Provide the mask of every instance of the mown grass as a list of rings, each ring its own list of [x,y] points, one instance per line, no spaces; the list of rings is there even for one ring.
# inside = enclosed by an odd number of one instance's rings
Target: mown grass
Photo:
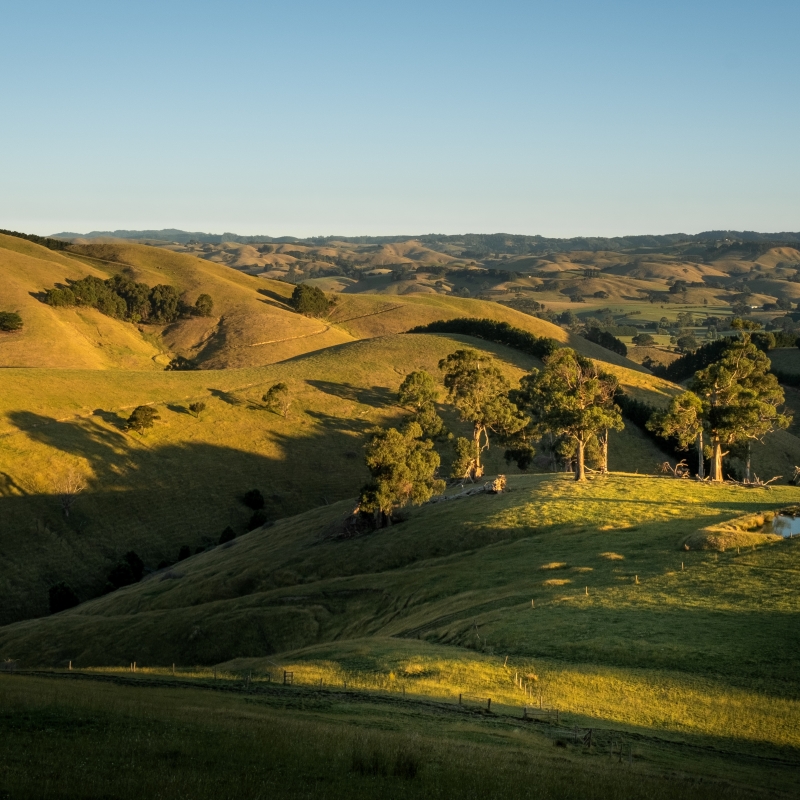
[[[502,714],[489,718],[438,704],[381,702],[379,698],[355,703],[343,693],[282,691],[267,693],[223,693],[193,688],[123,685],[62,679],[0,676],[0,734],[4,756],[0,776],[0,790],[6,798],[117,798],[396,797],[675,798],[787,796],[793,780],[785,765],[746,763],[691,748],[626,737],[631,754],[621,761],[610,753],[610,740],[596,734],[593,749],[570,744],[566,733],[555,748],[553,738]]]

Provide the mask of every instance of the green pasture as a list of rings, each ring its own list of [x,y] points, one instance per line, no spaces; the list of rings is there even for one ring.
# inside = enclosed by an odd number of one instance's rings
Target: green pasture
[[[326,798],[558,798],[587,800],[670,799],[789,797],[796,786],[796,764],[791,755],[771,759],[718,751],[690,742],[674,742],[612,730],[594,730],[591,747],[575,741],[571,730],[522,721],[512,709],[502,708],[491,714],[447,700],[403,699],[391,694],[275,687],[254,682],[247,691],[241,681],[100,680],[73,675],[56,677],[0,676],[0,733],[3,743],[0,794],[14,800],[68,798],[176,798],[222,800],[247,797]]]

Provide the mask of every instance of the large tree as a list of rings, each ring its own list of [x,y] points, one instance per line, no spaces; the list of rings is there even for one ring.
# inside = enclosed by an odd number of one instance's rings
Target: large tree
[[[703,426],[709,432],[711,451],[711,481],[723,481],[722,465],[723,447],[759,440],[776,429],[789,427],[790,417],[777,408],[784,402],[784,393],[776,377],[769,372],[770,366],[769,358],[751,342],[746,332],[742,339],[730,345],[721,358],[696,374],[690,385],[690,389],[702,403]]]
[[[517,396],[522,407],[531,414],[533,428],[540,433],[549,432],[562,435],[572,440],[576,448],[576,463],[575,480],[585,480],[585,452],[587,444],[593,439],[606,437],[609,429],[620,430],[624,427],[620,410],[613,399],[619,383],[614,376],[601,370],[594,362],[578,354],[570,348],[561,348],[546,359],[544,369],[534,371],[522,378],[520,391]]]
[[[402,432],[392,428],[374,430],[366,446],[366,463],[372,475],[372,481],[362,488],[359,507],[362,511],[379,513],[384,524],[390,523],[394,509],[410,503],[418,505],[443,492],[445,487],[445,482],[435,477],[441,460],[429,440],[421,440],[422,428],[412,421]]]
[[[461,349],[440,360],[439,367],[444,373],[444,383],[448,393],[448,398],[458,411],[462,420],[473,425],[472,441],[460,439],[456,444],[457,458],[454,467],[454,477],[469,477],[473,479],[482,476],[481,454],[490,447],[489,432],[505,437],[512,436],[524,428],[528,421],[508,396],[510,385],[492,357],[470,349]]]
[[[654,413],[645,425],[648,429],[665,438],[674,438],[681,448],[687,449],[692,443],[696,441],[698,457],[698,474],[700,478],[704,478],[703,425],[703,404],[699,397],[692,392],[687,391],[673,398],[667,410]]]

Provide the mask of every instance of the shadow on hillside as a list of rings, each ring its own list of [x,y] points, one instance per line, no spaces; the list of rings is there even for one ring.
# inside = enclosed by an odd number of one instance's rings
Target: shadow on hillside
[[[369,388],[359,387],[346,383],[336,383],[328,381],[314,380],[306,380],[307,384],[325,393],[365,405],[369,405],[377,407],[384,407],[394,405],[396,400],[396,394],[387,388],[374,386]]]
[[[240,406],[245,405],[246,401],[231,392],[215,389],[209,387],[208,390],[211,395],[229,405],[234,406]]]
[[[0,585],[11,576],[18,591],[0,603],[0,625],[47,613],[47,588],[61,579],[73,584],[82,600],[97,595],[105,583],[109,568],[127,551],[136,550],[151,568],[164,559],[174,561],[181,546],[188,545],[192,550],[214,544],[229,524],[238,535],[245,533],[253,512],[239,500],[249,489],[258,489],[264,497],[267,520],[276,520],[355,495],[367,476],[361,452],[367,421],[342,419],[313,413],[314,425],[282,431],[260,422],[260,416],[248,414],[248,427],[233,447],[193,441],[163,444],[151,431],[142,435],[121,432],[117,415],[105,412],[90,417],[61,421],[29,411],[14,411],[7,417],[28,439],[49,449],[38,451],[37,458],[47,457],[35,488],[20,486],[19,474],[0,475],[0,526],[3,536],[4,557],[0,562]],[[67,519],[57,496],[56,478],[78,459],[84,463],[89,485],[78,495]],[[170,427],[180,429],[187,415],[168,416]]]
[[[266,297],[280,304],[284,308],[288,310],[293,311],[292,307],[290,306],[287,298],[277,293],[265,288],[257,289],[258,294]]]

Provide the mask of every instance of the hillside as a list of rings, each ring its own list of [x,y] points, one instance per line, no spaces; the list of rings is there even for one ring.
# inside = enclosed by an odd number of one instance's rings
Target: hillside
[[[0,337],[0,366],[82,368],[161,369],[175,353],[193,359],[204,369],[244,368],[269,364],[350,341],[402,332],[433,321],[462,316],[485,317],[504,321],[533,333],[567,342],[587,355],[638,370],[637,365],[544,321],[494,303],[459,298],[414,296],[390,300],[380,295],[337,295],[333,312],[325,319],[313,319],[294,313],[286,303],[294,287],[285,283],[251,277],[201,259],[135,243],[99,243],[74,246],[70,251],[56,253],[16,237],[0,235],[0,272],[7,287],[0,296],[2,307],[20,312],[27,322],[21,333]],[[214,299],[214,317],[192,317],[168,326],[135,325],[112,319],[88,308],[58,309],[45,305],[32,296],[55,285],[90,274],[102,278],[121,273],[152,286],[162,283],[173,285],[191,303],[202,291]]]
[[[276,662],[332,682],[344,673],[372,682],[400,673],[420,691],[432,691],[436,682],[471,682],[462,670],[490,656],[481,677],[510,702],[520,702],[501,676],[502,657],[509,656],[518,669],[538,670],[549,703],[608,722],[654,726],[667,733],[710,736],[752,747],[799,747],[796,654],[800,639],[792,621],[799,611],[797,593],[785,589],[796,580],[798,547],[792,539],[721,552],[681,549],[680,542],[696,529],[744,514],[798,502],[800,489],[781,486],[771,491],[712,486],[667,478],[616,475],[577,486],[566,476],[513,476],[508,493],[455,500],[411,510],[405,522],[357,539],[335,539],[336,524],[349,509],[347,502],[310,511],[189,559],[146,580],[53,617],[22,622],[0,629],[0,654],[32,663],[88,665],[138,663],[143,665],[233,662],[236,668],[271,670]],[[694,703],[663,704],[664,682],[676,696],[719,697],[727,711],[709,717]],[[599,676],[613,683],[596,689]]]

